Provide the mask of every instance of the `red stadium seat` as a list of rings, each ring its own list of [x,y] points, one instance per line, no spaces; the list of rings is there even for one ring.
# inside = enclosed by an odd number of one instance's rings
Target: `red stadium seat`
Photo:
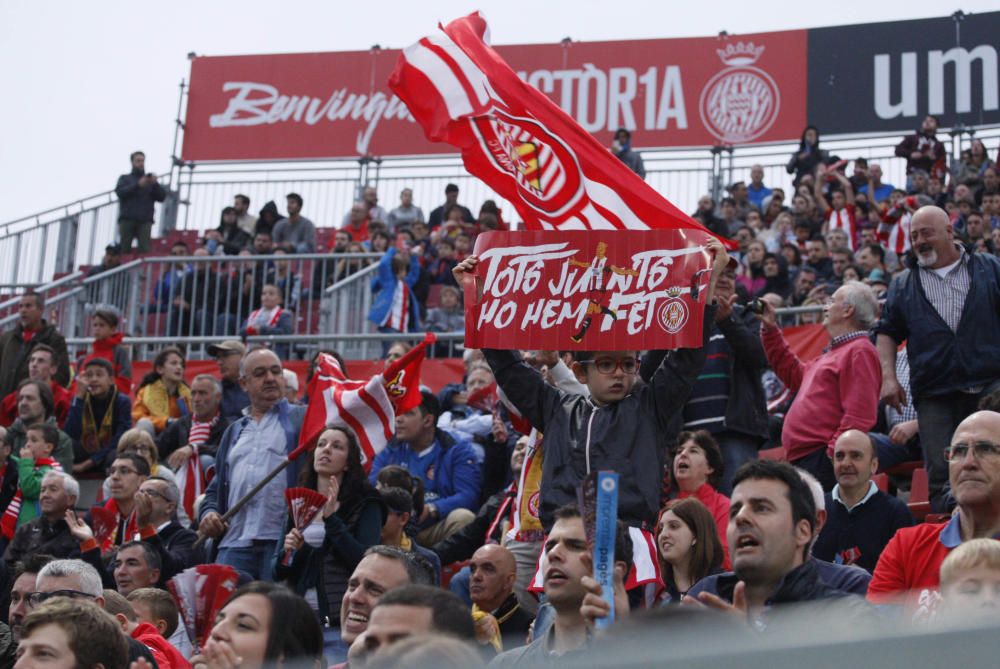
[[[880,491],[887,493],[889,489],[889,476],[885,473],[882,473],[874,475],[873,479],[877,486]]]
[[[917,469],[923,467],[923,462],[919,460],[904,462],[884,471],[885,473],[892,476],[911,477],[913,472]]]
[[[432,284],[429,289],[428,296],[425,305],[427,309],[435,308],[440,306],[440,301],[441,291],[443,287],[443,284]]]
[[[910,500],[908,506],[914,517],[919,521],[924,521],[930,511],[928,475],[926,469],[921,467],[914,470],[911,486],[910,495]]]
[[[784,447],[778,447],[775,448],[758,451],[758,458],[765,460],[784,461],[786,460]]]

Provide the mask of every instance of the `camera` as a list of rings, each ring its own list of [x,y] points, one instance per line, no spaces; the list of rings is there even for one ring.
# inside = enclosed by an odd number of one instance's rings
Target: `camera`
[[[753,313],[759,316],[765,312],[765,306],[763,300],[760,298],[755,298],[750,302],[749,306],[749,310]]]

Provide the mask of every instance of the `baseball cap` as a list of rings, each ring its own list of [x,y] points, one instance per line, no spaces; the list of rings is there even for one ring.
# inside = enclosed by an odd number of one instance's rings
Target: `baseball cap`
[[[221,355],[238,354],[242,357],[246,352],[246,347],[242,342],[235,340],[227,340],[217,344],[212,344],[207,347],[207,351],[211,356],[216,357]]]

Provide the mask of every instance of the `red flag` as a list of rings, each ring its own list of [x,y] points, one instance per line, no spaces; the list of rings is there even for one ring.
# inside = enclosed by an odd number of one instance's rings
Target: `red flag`
[[[504,60],[486,43],[487,24],[478,12],[443,26],[444,33],[425,37],[402,52],[388,85],[406,105],[431,141],[443,141],[460,148],[466,169],[514,204],[528,229],[635,229],[667,228],[693,231],[692,243],[703,243],[707,230],[660,195],[540,91],[522,81]]]
[[[420,372],[422,363],[426,357],[427,347],[436,341],[435,334],[430,332],[425,335],[425,339],[397,360],[387,365],[383,373],[387,392],[394,406],[396,413],[405,413],[420,405],[422,400],[420,392]]]
[[[196,518],[194,511],[195,502],[205,489],[205,477],[202,469],[199,452],[199,443],[191,444],[192,452],[182,464],[176,473],[176,477],[181,496],[183,508],[188,518]]]
[[[341,424],[350,427],[358,437],[362,452],[362,461],[367,471],[375,456],[394,435],[396,412],[405,413],[420,403],[419,381],[421,364],[425,357],[427,346],[435,341],[434,333],[428,333],[424,341],[367,381],[348,380],[333,356],[321,354],[317,361],[317,369],[308,388],[309,404],[303,423],[298,448],[288,456],[291,461],[311,448],[326,426]]]

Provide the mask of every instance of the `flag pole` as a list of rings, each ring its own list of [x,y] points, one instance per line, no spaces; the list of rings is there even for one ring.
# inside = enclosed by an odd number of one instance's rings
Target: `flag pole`
[[[293,458],[289,457],[280,464],[250,490],[221,516],[221,522],[226,523],[236,514],[271,481],[280,473],[288,467]],[[198,548],[208,537],[199,531],[199,536],[194,544],[193,548]]]

